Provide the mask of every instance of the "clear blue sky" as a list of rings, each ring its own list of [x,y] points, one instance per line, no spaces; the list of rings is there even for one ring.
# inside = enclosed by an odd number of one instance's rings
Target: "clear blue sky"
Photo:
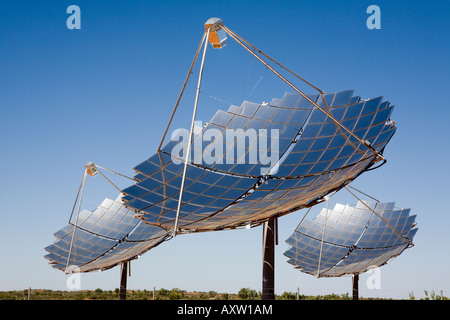
[[[381,269],[381,290],[368,290],[362,274],[360,282],[360,296],[407,298],[412,290],[417,297],[423,297],[423,290],[441,290],[450,297],[449,210],[449,131],[450,109],[448,105],[450,36],[449,29],[450,4],[446,1],[261,1],[1,1],[0,6],[0,249],[0,290],[34,288],[67,289],[65,274],[48,266],[43,248],[54,241],[53,233],[67,223],[86,162],[90,161],[131,176],[132,168],[155,152],[202,34],[204,22],[211,17],[220,17],[228,27],[327,92],[351,89],[364,98],[382,96],[396,106],[392,118],[399,128],[384,152],[389,162],[380,169],[363,174],[352,185],[384,201],[395,201],[399,207],[410,207],[419,225],[414,247]],[[128,287],[132,289],[173,288],[202,291],[237,292],[242,286],[261,290],[261,228],[246,230],[206,233],[180,236],[152,250],[133,263]],[[288,89],[231,39],[223,50],[208,49],[198,119],[208,121],[218,108],[228,108],[227,104],[209,96],[239,105],[243,99],[259,102],[281,97]],[[292,269],[282,254],[288,247],[284,240],[290,236],[304,212],[300,211],[281,218],[279,222],[279,244],[276,248],[276,293],[296,290],[306,294],[351,293],[351,278],[319,279]],[[93,209],[106,197],[116,197],[117,191],[98,176],[87,181],[84,208]],[[119,286],[119,269],[82,275],[81,289],[113,289]],[[192,98],[198,72],[197,65],[172,128],[188,127],[193,104]],[[381,30],[370,30],[366,27],[367,7],[372,4],[381,7]],[[77,4],[81,10],[81,31],[66,28],[67,6]],[[342,190],[330,202],[353,203],[357,202]],[[117,184],[125,188],[130,182],[114,178]],[[319,207],[310,213],[311,217],[319,212]]]

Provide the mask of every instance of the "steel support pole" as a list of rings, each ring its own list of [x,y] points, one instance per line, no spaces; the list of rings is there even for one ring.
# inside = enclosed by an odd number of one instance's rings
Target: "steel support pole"
[[[159,145],[158,150],[159,151],[160,151],[168,130],[170,126],[181,99],[181,98],[184,93],[185,88],[189,79],[196,61],[198,56],[198,54],[203,44],[206,34],[206,32],[203,33],[202,39],[199,45],[197,50],[193,61],[191,65],[182,88],[175,105],[166,128]]]
[[[370,150],[378,157],[382,160],[386,159],[378,152],[366,141],[360,138],[353,132],[346,127],[340,122],[330,113],[329,113],[295,86],[278,72],[255,53],[251,49],[244,45],[240,39],[230,30],[226,27],[222,25],[222,29],[251,54],[264,65],[282,80],[292,88],[309,102],[322,112],[329,118],[339,127],[340,127],[350,134],[354,138]]]
[[[128,261],[121,263],[120,287],[119,292],[119,300],[126,300],[126,295],[127,281],[127,277]]]
[[[359,275],[358,273],[354,273],[352,277],[352,299],[354,300],[358,300],[359,298],[358,281],[359,283]]]
[[[275,260],[274,258],[275,254],[275,219],[271,219],[263,224],[263,262],[262,285],[262,300],[275,300],[275,294],[274,290],[275,284],[275,274],[274,276]]]
[[[189,138],[187,142],[187,147],[185,160],[182,178],[180,189],[179,198],[177,207],[175,223],[173,232],[173,236],[176,236],[178,227],[179,214],[180,210],[183,193],[186,173],[188,160],[189,160],[191,149],[191,145],[196,115],[199,97],[201,83],[207,46],[208,44],[208,38],[210,30],[209,28],[205,38],[204,49],[200,69],[197,87],[192,118],[190,127]]]
[[[87,174],[87,169],[85,169],[84,172],[82,181],[80,186],[81,190],[81,195],[80,200],[78,204],[78,209],[74,227],[73,228],[72,236],[69,249],[66,265],[65,271],[65,275],[69,273],[69,264],[71,256],[74,240],[76,235],[75,234],[76,230],[78,226],[78,220],[82,201],[84,190],[85,182]],[[78,200],[78,196],[80,193],[80,189],[79,189],[76,200],[77,201]],[[69,224],[72,217],[73,211],[72,212],[71,216],[69,220]],[[75,203],[74,207],[75,209],[76,202]]]

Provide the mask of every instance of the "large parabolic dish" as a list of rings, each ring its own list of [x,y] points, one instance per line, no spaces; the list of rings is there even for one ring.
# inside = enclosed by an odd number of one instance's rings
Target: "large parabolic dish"
[[[179,227],[187,232],[217,230],[257,223],[312,205],[323,200],[324,195],[341,188],[372,167],[379,159],[375,153],[339,127],[326,115],[297,93],[286,93],[282,99],[274,99],[269,103],[243,102],[240,107],[232,106],[226,111],[219,110],[212,119],[197,132],[191,143],[191,152],[186,173],[185,186],[179,216]],[[186,149],[186,141],[170,141],[158,152],[135,167],[137,183],[123,190],[125,206],[136,211],[141,219],[149,224],[169,229],[174,227],[181,183],[184,159],[172,150]],[[397,128],[389,118],[394,106],[380,97],[365,100],[353,95],[353,90],[321,95],[308,95],[316,103],[328,109],[331,114],[358,137],[369,143],[380,155]],[[257,152],[262,140],[260,132],[267,137],[273,128],[278,131],[278,161],[270,164],[252,161],[252,152]],[[223,151],[222,159],[211,164],[204,160],[209,148]],[[238,138],[228,142],[227,135],[230,130],[247,136],[248,143],[239,145]],[[212,141],[203,139],[212,130],[217,133]],[[272,137],[267,144],[271,153],[274,143]],[[237,159],[236,155],[244,155]]]

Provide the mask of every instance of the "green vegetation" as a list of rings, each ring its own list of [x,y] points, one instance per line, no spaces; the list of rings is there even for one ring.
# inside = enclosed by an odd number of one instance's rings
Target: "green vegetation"
[[[224,300],[261,300],[261,292],[248,288],[241,288],[237,294],[227,293],[218,293],[214,291],[204,292],[189,292],[176,288],[170,290],[162,288],[153,292],[153,290],[127,290],[127,300]],[[31,300],[119,300],[119,289],[111,290],[103,290],[99,288],[93,290],[65,291],[42,289],[32,289],[30,297]],[[348,293],[344,294],[331,294],[314,296],[300,294],[297,298],[297,294],[292,292],[285,292],[280,295],[276,295],[276,300],[352,300]],[[28,300],[29,289],[24,290],[8,291],[0,291],[0,300]],[[443,296],[442,292],[438,294],[433,290],[430,291],[424,290],[425,297],[419,300],[448,300],[448,297]],[[416,300],[413,292],[409,292],[409,300]],[[361,300],[366,298],[360,298]]]
[[[333,294],[323,295],[314,296],[308,295],[299,295],[299,300],[352,300],[352,297],[347,293],[339,295],[337,294],[331,293]],[[285,292],[281,295],[280,299],[287,300],[297,300],[297,294],[290,292]],[[362,299],[364,298],[359,298]]]
[[[444,296],[443,297],[442,291],[440,295],[436,294],[434,290],[431,290],[430,295],[429,297],[428,295],[428,291],[426,290],[424,290],[425,297],[424,300],[448,300],[448,298]],[[414,295],[412,292],[410,296],[411,299],[411,296],[414,297]]]
[[[225,293],[218,293],[214,291],[204,292],[189,292],[176,288],[170,290],[162,288],[153,292],[153,290],[127,290],[127,300],[206,300],[215,299],[219,300],[238,299],[236,295]],[[36,289],[31,290],[30,300],[119,300],[119,289],[111,290],[103,290],[99,288],[93,290],[67,291]],[[28,300],[28,289],[24,290],[10,291],[0,291],[0,300]]]
[[[249,288],[242,288],[238,293],[238,298],[241,300],[256,300],[256,299],[260,300],[261,298],[261,292],[257,293],[256,291]]]

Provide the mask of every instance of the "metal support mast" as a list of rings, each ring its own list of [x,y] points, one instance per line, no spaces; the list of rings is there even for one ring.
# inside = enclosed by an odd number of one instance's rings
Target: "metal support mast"
[[[352,299],[355,300],[359,300],[359,285],[358,287],[359,279],[359,275],[358,273],[354,273],[352,277]]]
[[[175,223],[173,232],[173,236],[176,236],[178,229],[178,225],[179,215],[182,199],[184,187],[186,172],[191,150],[191,145],[195,121],[202,78],[208,40],[214,48],[221,48],[226,45],[226,39],[224,39],[217,33],[221,30],[222,21],[217,18],[211,18],[204,25],[205,29],[205,33],[204,37],[206,37],[204,47],[201,63],[195,99],[193,112],[186,153],[182,178],[178,203],[177,207]],[[177,106],[182,94],[182,92],[177,102]],[[173,113],[172,112],[171,120],[176,109],[176,107]],[[165,136],[168,128],[166,128]],[[184,85],[182,91],[184,91]],[[193,63],[195,63],[195,58]],[[193,64],[191,68],[192,71]],[[198,50],[196,55],[197,57]],[[200,44],[199,50],[201,46]]]
[[[221,28],[232,38],[258,60],[282,80],[298,93],[304,98],[327,116],[332,121],[337,125],[362,144],[368,149],[375,154],[376,157],[380,160],[386,160],[383,155],[374,149],[369,143],[369,142],[360,138],[353,132],[346,127],[331,114],[331,112],[328,112],[314,101],[309,98],[305,93],[300,90],[277,71],[254,52],[253,50],[256,50],[284,69],[288,71],[292,74],[317,90],[323,95],[323,91],[314,86],[290,70],[274,60],[257,48],[250,44],[225,26],[221,24]],[[244,41],[254,49],[252,50],[246,46],[243,41]]]
[[[263,224],[263,260],[262,283],[262,300],[275,300],[275,272],[274,274],[275,266],[275,257],[276,219],[272,218]]]
[[[127,280],[128,267],[129,261],[126,261],[121,264],[120,284],[119,293],[119,300],[126,300]]]
[[[201,63],[200,70],[197,87],[193,113],[191,123],[188,142],[187,141],[187,146],[184,167],[183,171],[181,184],[179,198],[177,207],[175,223],[173,232],[173,236],[176,236],[178,225],[179,214],[180,210],[183,193],[185,180],[186,175],[187,165],[189,161],[191,150],[191,142],[192,140],[195,121],[197,109],[201,83],[202,77],[205,58],[207,46],[207,42],[205,39],[204,49]],[[208,28],[206,36],[207,38],[209,35],[210,31]]]

